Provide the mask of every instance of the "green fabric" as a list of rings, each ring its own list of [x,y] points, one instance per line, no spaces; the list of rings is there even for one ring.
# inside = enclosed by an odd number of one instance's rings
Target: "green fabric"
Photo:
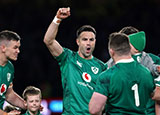
[[[152,76],[148,69],[145,68],[145,67],[138,63],[134,61],[133,61],[129,63],[119,63],[115,65],[111,68],[101,74],[100,75],[98,80],[97,81],[96,87],[95,91],[104,95],[107,96],[107,110],[106,110],[109,115],[145,115],[146,113],[146,108],[145,108],[149,98],[155,87],[154,81]],[[138,90],[139,100],[140,104],[139,106],[135,104],[135,99],[134,92]],[[136,85],[138,85],[138,89],[137,90],[133,90],[132,88]]]
[[[74,52],[66,48],[64,48],[64,50],[62,54],[58,57],[56,57],[57,60],[60,66],[62,83],[63,91],[63,111],[62,115],[89,115],[88,105],[91,97],[94,90],[95,85],[99,74],[105,69],[105,65],[99,60],[94,57],[92,59],[88,60],[81,58],[77,52]]]
[[[146,107],[147,109],[146,108],[147,114],[148,115],[155,115],[155,102],[151,99],[149,99],[149,100]],[[157,56],[151,53],[148,53],[148,54],[152,59],[154,63],[155,64],[156,64],[160,65],[160,58]],[[141,59],[143,58],[142,55],[143,51],[142,53],[137,54],[139,55],[134,55],[131,57],[135,58],[133,59],[140,63],[146,63],[142,61],[145,61]],[[160,85],[160,82],[158,81],[155,82],[155,83]],[[154,76],[153,78],[155,78]]]
[[[8,63],[4,66],[0,66],[0,109],[4,108],[3,107],[3,106],[5,99],[5,95],[7,90],[9,86],[12,82],[14,77],[14,68],[11,62],[9,60]]]
[[[138,50],[139,51],[143,51],[145,47],[146,43],[145,33],[142,31],[137,33],[131,34],[128,36],[131,44],[135,47],[134,48]]]
[[[148,53],[150,57],[151,57],[155,64],[159,64],[160,66],[160,58],[157,56],[151,53]]]

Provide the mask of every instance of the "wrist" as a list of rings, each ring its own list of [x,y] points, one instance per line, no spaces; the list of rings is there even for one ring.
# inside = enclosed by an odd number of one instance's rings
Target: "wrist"
[[[62,19],[56,17],[58,16],[55,16],[53,20],[54,23],[58,25],[59,25],[62,20]]]

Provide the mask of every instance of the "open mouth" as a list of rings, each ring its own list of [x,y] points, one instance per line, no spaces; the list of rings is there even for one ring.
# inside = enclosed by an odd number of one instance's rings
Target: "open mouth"
[[[88,54],[91,50],[91,48],[89,46],[87,49],[86,47],[86,51]]]
[[[88,50],[92,49],[90,48],[90,47],[86,49]]]

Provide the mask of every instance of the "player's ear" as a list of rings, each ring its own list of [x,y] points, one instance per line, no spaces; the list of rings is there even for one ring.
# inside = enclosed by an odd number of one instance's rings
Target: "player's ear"
[[[79,42],[80,42],[78,38],[76,40],[77,45],[79,46]]]
[[[24,105],[26,106],[27,109],[27,103],[28,102],[24,101]]]
[[[0,47],[2,52],[5,52],[6,48],[6,46],[2,44]]]
[[[114,50],[110,48],[109,51],[110,56],[113,57],[114,55]]]

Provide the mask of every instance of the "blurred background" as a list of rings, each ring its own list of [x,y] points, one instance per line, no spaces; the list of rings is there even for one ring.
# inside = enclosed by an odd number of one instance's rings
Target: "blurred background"
[[[56,98],[62,98],[63,93],[62,92],[61,80],[59,67],[55,59],[51,55],[43,42],[43,38],[47,29],[49,25],[53,19],[59,7],[71,7],[71,16],[63,21],[60,25],[59,31],[56,39],[58,40],[61,45],[70,49],[77,51],[77,46],[75,41],[76,37],[76,30],[81,26],[85,24],[89,24],[93,26],[97,31],[97,42],[96,47],[94,52],[94,56],[105,62],[110,58],[107,49],[107,39],[110,33],[118,31],[122,28],[126,26],[133,26],[142,31],[145,31],[146,35],[147,42],[145,50],[146,52],[150,52],[156,55],[160,53],[159,49],[160,47],[159,43],[160,19],[160,0],[0,0],[0,31],[8,29],[16,32],[22,37],[21,44],[20,53],[17,61],[12,63],[15,65],[15,70],[14,89],[20,96],[27,85],[33,85],[38,87],[42,90],[43,98],[47,99]]]

